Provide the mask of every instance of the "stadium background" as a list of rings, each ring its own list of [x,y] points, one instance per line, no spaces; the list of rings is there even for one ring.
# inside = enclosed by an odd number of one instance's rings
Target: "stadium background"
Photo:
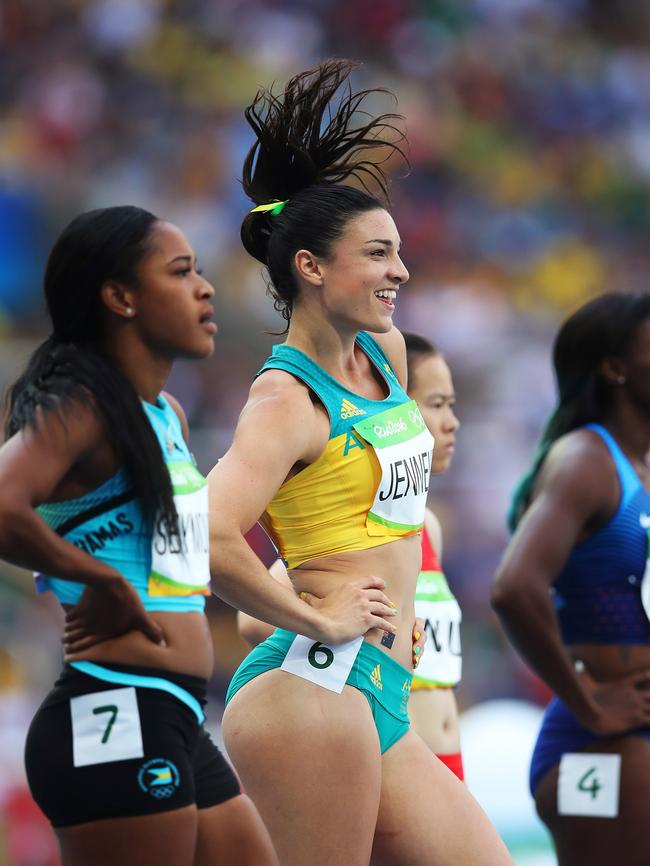
[[[133,202],[181,226],[196,248],[206,274],[216,287],[217,349],[211,361],[200,365],[178,365],[168,387],[183,403],[193,427],[192,444],[201,468],[206,472],[226,449],[251,378],[269,350],[281,323],[265,294],[261,268],[240,249],[237,228],[248,205],[236,180],[250,137],[241,110],[260,84],[283,80],[325,56],[348,56],[365,62],[356,83],[392,88],[407,119],[412,171],[393,185],[394,210],[411,279],[399,300],[396,323],[432,338],[444,350],[454,372],[462,427],[453,469],[432,484],[431,502],[446,529],[445,566],[464,611],[465,676],[458,697],[465,710],[467,778],[508,840],[520,866],[554,864],[544,833],[534,822],[524,788],[525,760],[546,691],[510,651],[487,603],[488,585],[506,540],[504,517],[510,493],[527,460],[553,395],[548,351],[556,325],[574,306],[602,290],[646,289],[650,250],[647,240],[650,217],[650,9],[630,0],[272,0],[3,0],[0,4],[0,386],[3,391],[45,330],[40,280],[48,248],[68,219],[88,208]],[[37,822],[23,793],[21,745],[31,714],[59,668],[58,613],[34,595],[29,574],[0,566],[0,866],[50,866],[56,862],[48,830]],[[214,724],[229,676],[245,649],[235,632],[232,611],[216,601],[209,606],[219,665],[211,686]]]

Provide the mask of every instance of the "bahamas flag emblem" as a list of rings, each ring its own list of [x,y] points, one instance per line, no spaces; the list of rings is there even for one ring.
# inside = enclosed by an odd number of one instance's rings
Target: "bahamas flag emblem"
[[[143,791],[158,799],[162,799],[170,797],[180,785],[180,775],[175,765],[166,758],[153,758],[141,765],[138,772],[138,784]]]

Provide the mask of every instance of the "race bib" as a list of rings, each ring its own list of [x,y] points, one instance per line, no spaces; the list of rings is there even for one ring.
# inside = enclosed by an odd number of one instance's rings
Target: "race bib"
[[[460,629],[462,618],[460,606],[451,592],[443,572],[421,572],[418,580],[415,604],[415,615],[425,620],[425,631],[428,637],[426,645],[415,675],[420,680],[425,680],[432,685],[449,687],[457,685],[462,676],[462,659]]]
[[[208,513],[208,493],[207,482],[190,461],[167,463],[171,478],[175,503],[178,515],[178,532],[170,532],[162,518],[156,519],[152,539],[152,564],[148,585],[148,595],[156,596],[210,595]]]
[[[380,535],[392,530],[396,534],[420,529],[423,522],[429,483],[433,445],[434,441],[425,424],[416,402],[411,401],[355,423],[352,428],[373,447],[381,468],[381,479],[372,504],[367,516],[366,526],[369,535]]]
[[[144,753],[138,706],[135,688],[126,687],[88,694],[70,699],[73,745],[73,765],[77,767],[143,757]]]
[[[336,693],[341,692],[360,649],[364,637],[357,638],[352,641],[332,647],[298,634],[293,641],[282,664],[281,669],[308,680]]]
[[[559,770],[557,799],[559,815],[574,815],[609,818],[614,818],[618,816],[621,761],[620,754],[582,753],[566,753],[561,758]]]

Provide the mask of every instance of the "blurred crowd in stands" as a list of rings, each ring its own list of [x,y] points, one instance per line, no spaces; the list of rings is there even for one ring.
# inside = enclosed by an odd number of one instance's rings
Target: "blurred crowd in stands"
[[[445,568],[464,609],[465,678],[458,696],[463,707],[493,696],[519,696],[543,703],[545,691],[508,649],[488,606],[488,584],[506,540],[505,510],[554,396],[549,357],[553,332],[566,312],[603,290],[645,289],[650,263],[650,14],[647,4],[624,0],[321,0],[4,0],[0,5],[0,387],[4,390],[46,329],[40,281],[48,249],[65,223],[82,210],[115,204],[136,203],[181,226],[197,250],[205,273],[216,287],[217,351],[209,363],[179,366],[168,386],[188,411],[198,464],[206,472],[226,449],[249,383],[283,326],[266,294],[261,267],[245,255],[238,240],[239,224],[248,206],[237,178],[251,138],[241,110],[262,83],[281,82],[325,56],[352,57],[363,61],[356,84],[390,88],[407,122],[411,169],[394,166],[394,210],[411,279],[398,299],[397,325],[433,338],[447,356],[454,374],[462,425],[454,467],[445,479],[433,480],[431,502],[446,529]],[[60,667],[56,611],[34,596],[29,575],[1,565],[0,578],[0,790],[21,774],[20,744],[33,708]],[[215,718],[230,673],[245,650],[235,633],[232,612],[216,601],[211,608],[219,668],[213,684]]]

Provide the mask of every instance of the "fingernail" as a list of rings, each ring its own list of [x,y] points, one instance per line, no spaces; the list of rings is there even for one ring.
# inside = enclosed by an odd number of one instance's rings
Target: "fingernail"
[[[392,611],[395,616],[398,612],[398,611],[397,607],[392,607]]]
[[[421,647],[417,646],[414,648],[414,652],[416,656],[419,656],[421,652]]]
[[[421,636],[421,633],[418,631],[417,630],[414,634],[415,640],[419,640]]]

